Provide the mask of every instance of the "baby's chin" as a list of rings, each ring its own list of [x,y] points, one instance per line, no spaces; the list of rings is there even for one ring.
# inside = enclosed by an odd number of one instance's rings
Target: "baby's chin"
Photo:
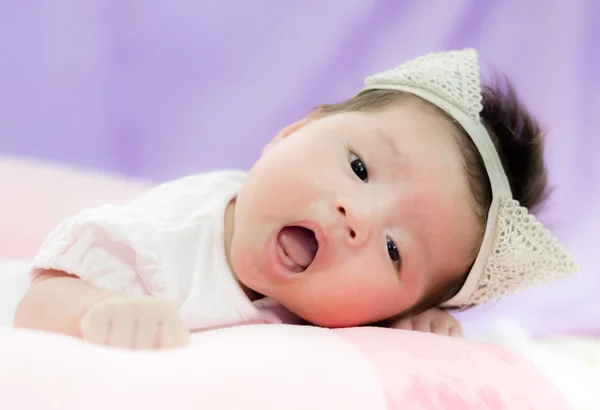
[[[332,309],[332,307],[320,305],[318,306],[313,305],[309,307],[305,306],[292,306],[296,304],[285,303],[285,301],[278,300],[283,306],[291,312],[305,321],[315,326],[327,328],[340,328],[360,326],[376,322],[367,318],[363,315],[360,316],[348,311],[347,307],[339,309]]]
[[[366,325],[372,322],[360,320],[356,318],[350,318],[346,317],[342,318],[333,316],[333,317],[318,315],[308,315],[304,316],[298,315],[303,319],[315,326],[327,328],[340,328],[353,327]]]

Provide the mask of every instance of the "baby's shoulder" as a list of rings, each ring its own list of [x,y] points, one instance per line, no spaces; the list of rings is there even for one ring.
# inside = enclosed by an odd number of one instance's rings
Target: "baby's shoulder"
[[[161,183],[148,191],[129,205],[132,208],[141,209],[155,213],[174,215],[174,214],[205,213],[213,213],[215,209],[219,209],[225,206],[240,190],[246,174],[242,171],[232,170],[205,172],[191,175]]]
[[[167,182],[157,187],[156,191],[162,194],[167,194],[186,197],[189,199],[194,198],[207,198],[235,195],[240,189],[246,176],[246,172],[234,170],[224,170],[220,171],[205,172],[189,175],[178,179]]]
[[[183,195],[189,195],[198,196],[216,194],[220,191],[224,190],[228,190],[234,187],[241,186],[246,176],[246,172],[234,170],[225,170],[221,171],[204,172],[190,175],[160,183],[146,192],[145,196],[152,195],[166,196]]]
[[[193,174],[167,182],[165,184],[179,184],[189,186],[196,188],[207,188],[209,189],[213,187],[219,188],[225,185],[238,184],[242,184],[247,174],[245,171],[235,170],[221,170],[217,171],[205,172]]]

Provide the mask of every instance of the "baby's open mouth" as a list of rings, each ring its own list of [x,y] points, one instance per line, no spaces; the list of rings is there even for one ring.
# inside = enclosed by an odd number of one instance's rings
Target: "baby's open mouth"
[[[278,250],[282,261],[287,268],[296,273],[300,273],[306,270],[314,260],[319,247],[315,234],[312,230],[299,226],[287,226],[282,228],[277,237]]]

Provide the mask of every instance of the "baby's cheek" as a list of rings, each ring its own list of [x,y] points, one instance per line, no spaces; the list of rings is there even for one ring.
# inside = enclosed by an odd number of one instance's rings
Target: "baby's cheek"
[[[319,292],[321,296],[317,303],[313,305],[308,313],[311,317],[306,319],[316,324],[320,325],[336,327],[361,325],[371,323],[385,319],[398,313],[403,309],[397,291],[391,288],[390,284],[372,277],[361,280],[341,280],[334,282],[324,281],[318,285],[322,287]]]
[[[242,284],[256,291],[264,292],[264,289],[255,289],[265,282],[261,274],[264,270],[264,264],[259,257],[262,253],[257,241],[253,241],[247,238],[242,238],[238,236],[233,243],[230,257],[234,275]]]

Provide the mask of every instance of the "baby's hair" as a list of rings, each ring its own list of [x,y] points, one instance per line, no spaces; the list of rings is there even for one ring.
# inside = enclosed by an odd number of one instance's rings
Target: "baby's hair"
[[[521,205],[533,212],[547,199],[547,175],[543,158],[543,150],[544,136],[539,125],[520,102],[513,87],[507,79],[503,78],[493,86],[483,86],[482,91],[482,109],[480,116],[498,152],[509,181],[513,196]],[[463,155],[465,168],[473,198],[474,209],[481,221],[481,227],[477,245],[473,252],[473,261],[477,253],[483,237],[487,215],[492,199],[491,186],[481,156],[470,138],[461,126],[440,108],[412,94],[393,90],[375,89],[362,92],[342,103],[323,105],[318,108],[316,115],[321,116],[347,112],[371,112],[381,110],[397,104],[416,101],[451,122],[455,128],[455,137]],[[468,270],[449,283],[445,284],[412,307],[393,319],[414,315],[439,306],[456,295],[465,282],[468,275]]]

